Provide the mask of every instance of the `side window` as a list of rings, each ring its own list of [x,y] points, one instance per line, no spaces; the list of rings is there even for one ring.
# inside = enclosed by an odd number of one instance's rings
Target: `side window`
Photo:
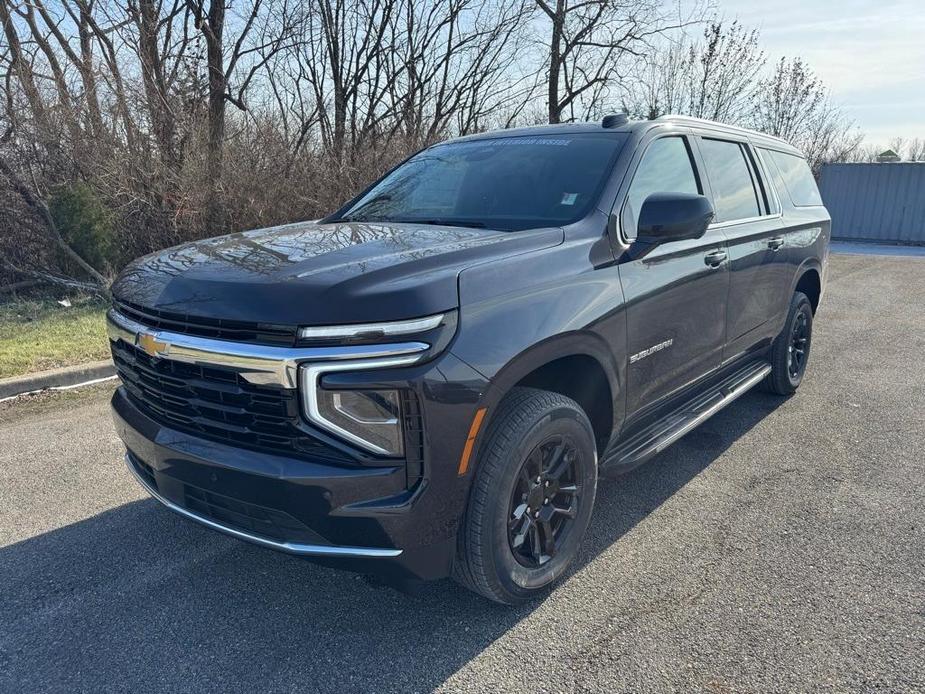
[[[768,214],[774,215],[781,212],[780,204],[781,186],[779,176],[773,163],[768,160],[768,151],[755,148],[751,152],[751,162],[760,170],[759,179],[767,208]]]
[[[700,148],[712,189],[716,214],[715,222],[725,222],[761,216],[761,208],[754,180],[742,145],[736,142],[706,138],[701,138]]]
[[[771,157],[772,151],[764,148],[759,148],[759,154],[773,186],[776,191],[778,196],[782,201],[788,194],[786,183],[779,169]]]
[[[697,194],[701,192],[685,138],[678,136],[673,136],[656,139],[647,148],[635,172],[621,216],[622,226],[627,240],[636,238],[638,220],[641,207],[646,198],[650,195],[657,192]]]
[[[811,170],[805,159],[798,156],[772,150],[764,150],[765,158],[770,158],[779,171],[783,185],[795,206],[815,206],[823,204]]]

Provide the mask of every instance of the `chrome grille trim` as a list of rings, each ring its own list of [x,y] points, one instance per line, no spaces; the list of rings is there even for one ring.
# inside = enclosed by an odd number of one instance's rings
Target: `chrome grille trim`
[[[272,385],[293,390],[298,385],[298,367],[301,362],[383,359],[404,356],[410,364],[422,358],[430,346],[421,342],[408,342],[371,345],[356,345],[295,348],[234,342],[180,334],[151,328],[128,318],[112,308],[107,314],[107,331],[111,342],[121,340],[153,356],[192,364],[224,367],[235,371],[245,380],[256,385]]]

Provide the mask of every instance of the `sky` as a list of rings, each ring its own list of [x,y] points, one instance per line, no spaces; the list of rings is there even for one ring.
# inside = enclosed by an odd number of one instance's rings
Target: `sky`
[[[801,56],[831,89],[832,97],[864,133],[866,144],[886,146],[893,137],[925,138],[925,0],[722,0],[716,0],[718,11],[728,19],[738,18],[744,25],[760,29],[762,46],[771,62],[782,56]]]

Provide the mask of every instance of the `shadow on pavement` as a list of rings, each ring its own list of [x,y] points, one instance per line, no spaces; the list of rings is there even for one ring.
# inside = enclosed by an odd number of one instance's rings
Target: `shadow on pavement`
[[[218,691],[325,690],[349,691],[428,690],[436,687],[530,613],[537,605],[509,609],[488,602],[447,581],[427,585],[421,594],[410,596],[370,585],[364,579],[235,541],[194,525],[166,511],[151,499],[127,504],[82,522],[0,549],[0,691],[153,690]],[[750,393],[650,463],[617,481],[601,483],[592,528],[582,554],[587,563],[618,541],[782,402],[779,398]]]

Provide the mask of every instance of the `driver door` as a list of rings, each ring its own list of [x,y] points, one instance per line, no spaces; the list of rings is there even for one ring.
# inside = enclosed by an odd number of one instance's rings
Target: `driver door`
[[[618,267],[625,299],[627,326],[626,412],[629,419],[657,407],[673,394],[719,367],[723,357],[726,335],[726,308],[730,280],[726,241],[721,230],[708,230],[701,238],[663,243],[642,258],[634,260],[624,254]],[[636,234],[639,211],[644,200],[655,192],[705,194],[704,177],[700,175],[691,141],[686,133],[653,137],[645,147],[632,176],[620,213],[623,244],[631,244]]]

